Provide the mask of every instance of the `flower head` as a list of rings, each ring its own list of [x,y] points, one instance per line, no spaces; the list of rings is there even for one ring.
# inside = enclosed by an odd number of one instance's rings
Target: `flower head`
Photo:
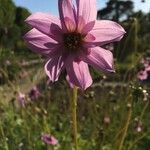
[[[48,14],[42,13],[37,13],[33,14],[26,19],[26,22],[34,28],[26,34],[24,38],[29,48],[36,52],[41,54],[47,56],[48,60],[45,66],[45,71],[49,78],[52,82],[57,81],[62,70],[66,70],[67,74],[67,80],[71,86],[76,86],[84,90],[89,87],[92,83],[92,79],[89,71],[88,64],[102,71],[109,72],[114,72],[113,65],[113,56],[111,52],[98,46],[100,46],[117,41],[121,40],[121,39],[125,33],[124,29],[118,24],[112,21],[102,20],[100,21],[96,20],[97,11],[96,8],[96,0],[76,0],[76,6],[74,6],[72,0],[58,0],[59,12],[59,18],[53,16]]]
[[[143,66],[142,70],[139,71],[137,75],[137,78],[142,81],[144,80],[148,80],[150,72],[150,57],[145,57],[145,58],[141,60],[141,64],[143,64]]]
[[[38,86],[34,86],[30,91],[29,94],[29,98],[30,96],[31,100],[35,100],[39,98],[40,94],[40,92],[38,88],[36,87]]]
[[[148,77],[148,75],[146,71],[144,70],[142,70],[138,72],[137,77],[138,79],[142,81],[147,79]]]
[[[21,107],[25,107],[25,94],[24,94],[20,92],[18,94],[18,100],[19,104]]]
[[[58,144],[58,141],[55,137],[48,134],[44,134],[41,136],[41,140],[47,144],[54,145]]]

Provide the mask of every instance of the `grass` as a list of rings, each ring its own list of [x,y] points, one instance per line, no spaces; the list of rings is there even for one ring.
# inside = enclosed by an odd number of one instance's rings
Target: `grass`
[[[52,85],[47,85],[45,76],[41,70],[41,64],[35,67],[31,65],[31,67],[27,67],[27,70],[33,72],[25,78],[16,80],[13,81],[13,88],[6,84],[1,86],[0,114],[1,119],[0,126],[0,149],[13,150],[19,149],[26,150],[43,150],[47,149],[52,150],[72,150],[72,144],[71,118],[71,112],[69,106],[70,89],[64,79]],[[149,101],[143,101],[143,90],[149,90],[147,86],[143,85],[139,85],[135,82],[127,82],[124,86],[117,84],[113,84],[111,85],[104,81],[99,82],[85,92],[79,91],[78,100],[78,107],[77,111],[78,117],[78,140],[80,149],[92,150],[99,150],[103,149],[114,150],[118,149],[121,142],[121,149],[128,150],[126,149],[137,150],[148,150],[150,146],[150,132],[149,130],[150,122],[147,116],[150,116]],[[31,101],[27,95],[25,108],[23,108],[19,105],[17,97],[17,92],[20,91],[27,94],[34,85],[37,85],[42,95],[36,101]],[[55,136],[58,140],[59,144],[55,146],[47,145],[41,140],[42,133],[49,133]],[[137,132],[137,122],[142,122],[141,126],[142,130],[141,132]],[[103,119],[109,118],[108,122]]]

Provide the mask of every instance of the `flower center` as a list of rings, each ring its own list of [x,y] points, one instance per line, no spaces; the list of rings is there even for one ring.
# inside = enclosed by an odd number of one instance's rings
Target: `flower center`
[[[75,51],[79,49],[82,45],[82,35],[80,33],[72,32],[70,33],[64,33],[63,37],[64,43],[65,48],[69,51]]]

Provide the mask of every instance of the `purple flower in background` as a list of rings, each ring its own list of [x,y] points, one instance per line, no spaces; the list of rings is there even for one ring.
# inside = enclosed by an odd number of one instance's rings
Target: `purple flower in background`
[[[43,134],[41,137],[41,139],[44,143],[52,145],[54,145],[58,144],[58,141],[55,137],[48,134]]]
[[[29,98],[30,96],[31,100],[35,100],[38,99],[41,94],[40,93],[39,88],[38,90],[37,86],[35,86],[30,90],[29,94]]]
[[[59,18],[53,16],[49,14],[41,13],[35,13],[28,17],[25,21],[34,28],[26,34],[24,38],[29,48],[36,52],[41,54],[47,56],[48,60],[45,66],[45,71],[49,78],[52,82],[57,81],[62,70],[66,70],[67,74],[67,80],[71,86],[76,86],[83,90],[89,87],[92,83],[92,79],[89,71],[88,64],[99,70],[106,72],[114,72],[113,65],[113,56],[111,52],[100,47],[106,44],[121,40],[126,31],[118,24],[116,22],[104,20],[96,20],[97,15],[96,4],[96,0],[76,0],[76,6],[74,6],[72,0],[58,0],[59,12]]]
[[[142,80],[147,80],[149,76],[150,72],[150,57],[145,57],[145,58],[141,60],[141,65],[142,63],[144,68],[141,68],[143,69],[139,71],[137,75],[137,77],[138,79],[144,81]]]
[[[24,94],[20,92],[18,94],[18,100],[19,104],[21,107],[25,107],[25,94]]]

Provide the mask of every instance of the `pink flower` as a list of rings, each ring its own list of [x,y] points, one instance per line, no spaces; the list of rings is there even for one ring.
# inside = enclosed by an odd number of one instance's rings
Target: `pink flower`
[[[19,104],[21,107],[25,107],[25,94],[24,94],[20,92],[18,94],[18,100]]]
[[[48,134],[43,134],[41,138],[41,140],[47,144],[54,145],[58,144],[58,140],[54,137]]]
[[[124,34],[125,34],[125,30],[118,24],[112,21],[102,20],[100,21],[96,20],[97,13],[96,6],[96,0],[76,0],[76,6],[74,6],[72,0],[58,0],[59,12],[59,18],[53,16],[48,14],[42,13],[37,13],[33,14],[26,19],[26,22],[34,28],[26,34],[24,38],[29,48],[36,52],[47,56],[48,60],[45,66],[45,71],[49,78],[52,82],[57,81],[62,70],[66,70],[67,74],[67,80],[71,86],[74,85],[84,90],[89,87],[92,83],[92,79],[89,71],[88,64],[102,71],[109,72],[114,72],[113,65],[113,56],[111,52],[98,46],[100,46],[117,41],[120,41]]]
[[[150,63],[145,69],[147,72],[150,72]]]
[[[142,81],[147,79],[148,77],[147,71],[143,70],[145,71],[142,70],[138,72],[137,77],[139,80],[143,80]]]

